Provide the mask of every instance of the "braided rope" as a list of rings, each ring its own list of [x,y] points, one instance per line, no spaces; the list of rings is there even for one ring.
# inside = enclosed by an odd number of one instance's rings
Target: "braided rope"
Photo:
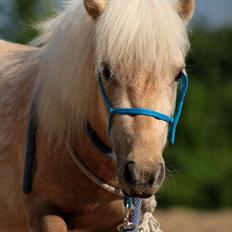
[[[147,212],[143,215],[142,220],[138,227],[137,231],[140,232],[164,232],[160,229],[160,225],[159,223],[154,217],[152,213],[148,212]]]
[[[142,210],[142,215],[141,221],[138,227],[138,232],[162,232],[159,222],[155,219],[153,215],[154,215],[155,209],[157,205],[156,199],[155,196],[153,196],[147,199],[143,199]]]
[[[135,198],[134,201],[135,209],[134,207],[132,218],[131,216],[131,221],[134,225],[138,226],[140,222],[141,211],[142,203],[143,200],[139,198]]]

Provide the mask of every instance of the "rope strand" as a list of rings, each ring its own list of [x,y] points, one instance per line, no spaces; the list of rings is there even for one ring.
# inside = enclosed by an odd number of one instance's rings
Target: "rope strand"
[[[91,173],[85,166],[82,161],[78,158],[78,156],[75,151],[75,150],[71,148],[69,144],[65,141],[65,144],[67,148],[68,152],[70,156],[74,162],[85,175],[96,184],[102,188],[109,192],[117,195],[121,198],[123,199],[124,196],[120,188],[119,187],[115,187],[108,184],[104,182]]]

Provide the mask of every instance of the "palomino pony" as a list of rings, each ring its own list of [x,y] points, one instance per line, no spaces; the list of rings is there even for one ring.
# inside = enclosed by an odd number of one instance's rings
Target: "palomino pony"
[[[166,121],[144,115],[114,115],[112,124],[109,129],[109,113],[101,94],[96,76],[101,78],[101,84],[110,103],[114,108],[130,108],[143,107],[171,117],[174,110],[179,75],[185,67],[185,57],[189,47],[186,26],[194,11],[194,0],[83,0],[71,0],[66,9],[53,19],[43,25],[41,35],[33,44],[38,47],[18,45],[0,41],[0,217],[0,232],[49,232],[86,231],[91,232],[116,231],[124,216],[124,206],[118,195],[107,191],[94,183],[76,164],[69,153],[70,148],[93,176],[112,186],[118,186],[130,197],[149,198],[157,192],[165,176],[164,162],[162,155],[167,139],[169,125]],[[28,194],[22,191],[26,150],[28,144],[27,135],[32,102],[34,103],[36,118],[36,153],[33,165],[32,187]],[[113,148],[113,161],[102,154],[87,131],[88,126],[102,146]]]

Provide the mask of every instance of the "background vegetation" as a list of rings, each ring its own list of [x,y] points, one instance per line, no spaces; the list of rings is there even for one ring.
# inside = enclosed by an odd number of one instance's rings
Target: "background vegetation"
[[[174,204],[179,204],[193,207],[206,208],[232,207],[232,111],[232,46],[230,46],[232,37],[232,28],[226,28],[215,31],[210,31],[198,28],[190,35],[192,49],[187,60],[190,85],[185,105],[182,119],[179,125],[177,134],[176,145],[168,150],[166,158],[170,165],[170,169],[175,168],[171,172],[172,178],[169,177],[164,189],[160,195],[160,199],[163,206],[168,206]]]
[[[37,35],[37,31],[34,28],[35,23],[45,19],[46,17],[50,16],[55,12],[51,11],[57,6],[57,0],[0,0],[0,17],[0,33],[0,38],[9,40],[14,42],[23,43],[27,43],[33,38]]]
[[[158,196],[159,206],[164,207],[168,207],[176,205],[189,207],[211,209],[228,207],[232,207],[232,95],[232,48],[231,44],[232,34],[232,28],[225,28],[214,31],[209,31],[204,28],[196,28],[190,36],[192,48],[187,61],[190,80],[190,85],[182,117],[178,128],[175,146],[167,148],[165,156],[168,168],[168,176],[163,189]],[[6,39],[17,42],[27,43],[36,35],[36,31],[29,27],[25,26],[51,13],[48,9],[51,9],[52,2],[48,0],[44,1],[20,0],[15,0],[14,12],[10,15],[0,7],[0,14],[10,18],[11,23],[3,24],[4,20],[0,21],[0,38]]]

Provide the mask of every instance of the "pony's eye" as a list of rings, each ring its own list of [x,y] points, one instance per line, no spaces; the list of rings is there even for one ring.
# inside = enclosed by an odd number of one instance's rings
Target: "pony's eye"
[[[108,66],[110,65],[104,64],[102,73],[105,80],[107,81],[111,81],[113,78],[113,73],[110,67]]]
[[[182,69],[178,74],[175,79],[176,82],[178,82],[184,74],[184,71]]]

